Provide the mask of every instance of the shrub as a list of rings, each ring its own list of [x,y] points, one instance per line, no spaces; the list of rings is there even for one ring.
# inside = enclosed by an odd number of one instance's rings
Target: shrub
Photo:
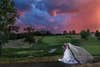
[[[80,34],[81,38],[84,39],[88,39],[88,38],[90,35],[90,33],[86,31],[81,31]]]
[[[96,38],[99,40],[100,40],[100,32],[97,30],[95,33]]]
[[[79,39],[71,39],[70,43],[75,44],[73,45],[79,46],[81,42],[80,41]]]
[[[35,43],[35,38],[32,36],[28,36],[24,38],[26,39],[23,41],[30,43]]]

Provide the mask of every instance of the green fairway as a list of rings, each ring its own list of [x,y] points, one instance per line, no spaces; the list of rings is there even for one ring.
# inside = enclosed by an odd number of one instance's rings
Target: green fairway
[[[43,56],[47,55],[46,56],[51,54],[48,54],[48,51],[54,48],[56,48],[58,51],[55,52],[55,54],[54,53],[50,55],[55,55],[58,54],[56,55],[63,54],[63,50],[62,47],[65,42],[70,42],[73,37],[73,39],[77,39],[81,42],[78,43],[79,46],[84,48],[88,51],[93,55],[98,56],[100,56],[100,51],[99,53],[100,49],[100,44],[99,40],[98,40],[94,38],[89,38],[89,40],[82,40],[79,35],[66,35],[68,36],[65,35],[63,36],[44,36],[41,42],[36,44],[32,44],[34,45],[30,48],[25,48],[27,49],[23,48],[4,48],[3,51],[3,55],[5,56],[11,54],[13,55],[16,54],[14,55],[18,54],[19,56],[24,54],[26,56],[33,54],[31,55],[36,56],[41,56],[41,53],[42,55],[43,53],[42,57]],[[42,49],[42,52],[41,51]]]
[[[93,55],[98,56],[100,56],[100,41],[94,38],[91,38],[88,40],[83,41],[82,45],[79,45],[84,48],[88,51]]]
[[[71,40],[71,38],[80,39],[80,41],[81,41],[79,45],[79,46],[84,48],[88,51],[93,55],[98,56],[100,56],[100,41],[95,38],[91,37],[91,38],[88,39],[90,40],[83,40],[79,38],[81,37],[78,35],[74,35],[70,36],[47,36],[43,39],[43,43],[44,42],[55,45],[60,45],[58,44],[64,45],[62,44]]]
[[[15,57],[15,59],[18,58],[23,58],[38,57],[45,57],[49,56],[47,57],[52,56],[62,56],[64,51],[62,47],[65,42],[72,42],[71,40],[73,39],[77,39],[73,41],[73,43],[78,43],[78,46],[82,47],[86,49],[88,51],[94,56],[100,56],[100,44],[99,40],[98,40],[94,38],[89,38],[89,40],[85,40],[81,39],[79,35],[69,35],[71,36],[67,35],[69,36],[63,35],[65,36],[44,36],[41,42],[40,43],[36,43],[34,44],[33,42],[33,46],[29,48],[3,48],[2,53],[2,58],[0,59],[5,58],[7,58],[11,60],[12,57],[12,61]],[[52,53],[49,52],[53,49],[55,49],[57,50]]]

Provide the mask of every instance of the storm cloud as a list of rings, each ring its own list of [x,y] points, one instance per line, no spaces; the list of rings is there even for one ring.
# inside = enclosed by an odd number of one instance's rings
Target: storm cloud
[[[55,31],[60,31],[60,32],[65,30],[69,31],[70,30],[74,30],[78,31],[86,29],[90,29],[91,31],[100,30],[100,18],[99,20],[100,16],[100,0],[14,0],[16,8],[18,9],[18,14],[20,15],[19,19],[20,19],[22,23],[32,26],[35,26],[41,29],[42,28]]]

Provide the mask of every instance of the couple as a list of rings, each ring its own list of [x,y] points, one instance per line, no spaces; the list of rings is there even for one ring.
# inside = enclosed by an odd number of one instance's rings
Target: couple
[[[65,51],[64,50],[64,55],[62,59],[58,59],[58,61],[60,61],[66,64],[71,64],[69,65],[76,64],[82,64],[87,63],[92,61],[93,59],[92,55],[84,49],[80,47],[72,45],[71,43],[64,43],[64,46],[63,47]]]

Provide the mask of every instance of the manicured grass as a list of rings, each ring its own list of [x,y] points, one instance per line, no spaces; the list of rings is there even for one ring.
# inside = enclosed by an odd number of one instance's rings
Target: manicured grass
[[[37,44],[33,44],[32,48],[7,48],[3,49],[3,55],[7,55],[6,56],[10,54],[13,54],[11,55],[18,53],[19,54],[20,52],[20,55],[24,54],[29,54],[27,55],[33,54],[34,54],[34,55],[40,51],[41,55],[42,53],[44,53],[42,54],[47,53],[46,56],[49,55],[48,51],[54,48],[58,49],[57,50],[55,53],[56,56],[56,52],[58,54],[63,54],[63,48],[62,50],[63,43],[67,42],[71,40],[71,38],[79,39],[81,37],[79,35],[75,35],[69,36],[70,35],[66,35],[64,36],[45,36],[42,40],[42,42]],[[89,38],[89,40],[84,40],[80,39],[81,42],[80,42],[79,46],[84,48],[88,51],[93,55],[95,55],[100,56],[100,51],[99,53],[100,49],[100,44],[99,40],[98,40],[94,38]],[[43,52],[41,53],[41,49]],[[55,54],[50,54],[53,55]],[[22,54],[21,53],[22,51]]]
[[[16,58],[20,58],[21,60],[21,58],[36,57],[45,57],[49,56],[47,57],[52,56],[60,56],[58,55],[62,56],[63,54],[63,47],[62,49],[63,43],[67,42],[71,42],[69,41],[73,38],[74,39],[79,39],[80,43],[79,46],[84,48],[88,51],[93,55],[96,56],[100,56],[100,44],[99,40],[98,40],[94,38],[89,38],[89,40],[84,40],[79,38],[81,37],[78,35],[71,35],[73,36],[67,35],[63,35],[65,36],[47,36],[43,37],[42,42],[36,44],[32,44],[34,45],[30,48],[3,48],[2,57],[2,58],[6,58],[10,60],[12,57],[12,59]],[[55,49],[56,47],[56,51],[52,53],[50,53],[48,52],[52,49]]]
[[[93,45],[89,46],[85,45],[86,46],[81,46],[84,48],[93,55],[96,56],[100,56],[100,46],[98,45]]]
[[[68,39],[71,39],[64,36],[46,36],[45,38],[44,36],[43,42],[51,44],[57,44],[67,42]]]
[[[88,40],[83,41],[82,45],[79,45],[84,48],[88,51],[93,55],[98,56],[100,56],[100,41],[94,38],[91,38]]]

